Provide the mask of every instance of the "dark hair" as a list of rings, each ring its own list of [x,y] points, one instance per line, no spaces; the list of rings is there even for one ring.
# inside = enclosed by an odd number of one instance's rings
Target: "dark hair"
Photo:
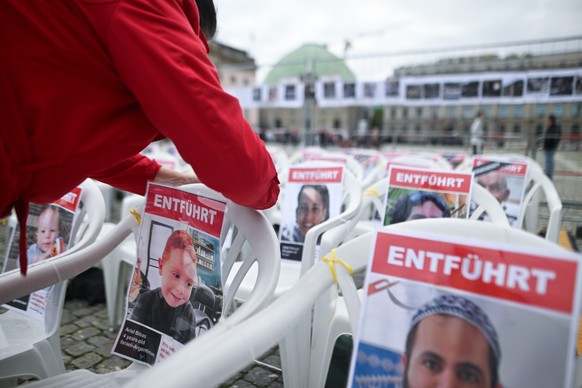
[[[398,198],[392,208],[390,223],[393,224],[406,221],[410,215],[413,207],[421,205],[428,201],[431,201],[443,212],[442,217],[450,217],[451,215],[449,207],[443,199],[438,194],[427,192],[421,192],[405,195]]]
[[[415,341],[416,335],[420,322],[419,322],[409,330],[406,340],[405,347],[406,364],[404,374],[404,388],[407,388],[407,376],[410,363],[410,359]],[[491,387],[494,388],[497,384],[499,379],[498,370],[499,363],[492,349],[490,344],[488,344],[488,360],[490,372],[491,383]]]
[[[548,116],[548,120],[549,120],[551,125],[555,125],[556,121],[556,118],[554,114],[549,114]]]
[[[216,9],[213,0],[196,0],[197,5],[200,17],[200,26],[205,38],[208,40],[212,40],[216,33],[217,28],[217,24]]]
[[[317,191],[321,196],[324,209],[326,209],[326,216],[323,221],[327,220],[329,217],[329,193],[328,189],[326,185],[320,185],[306,184],[301,187],[298,194],[297,202],[299,206],[300,199],[302,194],[305,189],[311,188]]]

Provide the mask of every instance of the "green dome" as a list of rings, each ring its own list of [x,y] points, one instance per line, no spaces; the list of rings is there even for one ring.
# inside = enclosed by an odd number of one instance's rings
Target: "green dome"
[[[352,71],[345,65],[344,61],[328,51],[324,45],[314,44],[305,44],[281,58],[265,78],[264,84],[269,85],[276,85],[281,79],[291,77],[299,77],[305,74],[306,68],[306,63],[311,62],[315,72],[318,77],[326,75],[339,75],[343,81],[355,81],[355,77]]]

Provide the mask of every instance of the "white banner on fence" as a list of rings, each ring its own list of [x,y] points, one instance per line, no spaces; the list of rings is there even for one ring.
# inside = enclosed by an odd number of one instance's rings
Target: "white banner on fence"
[[[402,77],[373,82],[352,81],[344,82],[337,77],[330,76],[322,77],[315,82],[314,87],[316,104],[320,107],[367,106],[388,105],[436,105],[515,104],[582,101],[582,68],[571,69],[543,70],[517,72],[502,72]],[[227,91],[239,99],[244,108],[258,107],[263,108],[301,108],[305,100],[305,85],[298,79],[284,79],[279,85],[242,88],[226,88]]]

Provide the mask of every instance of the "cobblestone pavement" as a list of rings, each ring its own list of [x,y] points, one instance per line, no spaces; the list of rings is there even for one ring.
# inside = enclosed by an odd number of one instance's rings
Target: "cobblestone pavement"
[[[74,300],[65,302],[60,329],[61,351],[66,370],[86,369],[99,374],[123,370],[129,366],[131,362],[125,359],[112,354],[111,351],[117,332],[109,329],[106,305],[101,303],[91,306],[85,300]],[[219,387],[226,388],[283,387],[280,360],[277,347],[269,351],[259,360],[230,378],[226,379]],[[23,378],[19,380],[19,385],[25,385],[34,379]]]
[[[130,361],[111,354],[111,350],[117,333],[108,329],[108,318],[105,304],[98,304],[90,307],[84,299],[65,302],[61,326],[61,348],[65,364],[66,370],[87,369],[96,373],[104,373],[121,370],[129,366]],[[258,363],[253,364],[225,381],[220,387],[236,387],[240,388],[257,387],[283,387],[282,376],[280,369],[280,361],[277,348],[274,348],[261,358]]]
[[[82,300],[66,301],[62,318],[61,333],[61,344],[66,370],[86,369],[99,373],[105,373],[126,368],[131,362],[117,356],[112,355],[111,351],[116,332],[109,330],[105,303],[89,306],[87,302]],[[219,387],[283,387],[278,349],[274,348],[261,358],[259,363],[254,363],[234,376],[226,380]],[[573,155],[558,153],[557,160],[557,171],[561,167],[575,173],[571,175],[557,175],[554,180],[561,197],[564,201],[572,201],[582,203],[582,177],[575,175],[582,173],[582,153],[578,152]],[[562,227],[573,233],[577,225],[582,225],[582,206],[576,207],[565,207],[563,214],[574,221],[563,221]],[[5,226],[0,225],[0,252],[4,252],[5,240]],[[119,219],[118,208],[114,207],[113,219]],[[538,157],[538,162],[543,163],[543,157]]]

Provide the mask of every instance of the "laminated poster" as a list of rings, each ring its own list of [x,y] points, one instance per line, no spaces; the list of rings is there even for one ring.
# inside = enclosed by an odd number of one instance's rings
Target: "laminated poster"
[[[450,171],[450,170],[443,171],[394,165],[390,165],[387,180],[388,187],[385,202],[385,211],[382,216],[383,226],[416,219],[429,218],[467,218],[473,179],[471,173]]]
[[[414,387],[435,386],[436,381],[448,375],[456,380],[448,386],[505,387],[571,387],[574,368],[579,309],[580,281],[580,255],[559,248],[546,250],[516,244],[490,243],[451,236],[382,228],[375,235],[365,282],[366,295],[363,302],[359,329],[355,341],[349,380],[351,387]]]
[[[127,300],[127,312],[113,348],[113,353],[136,362],[152,365],[163,360],[192,340],[214,326],[221,315],[223,292],[221,275],[220,238],[226,204],[218,201],[171,187],[149,183],[145,211],[141,219],[137,248],[137,258],[130,281]]]
[[[82,189],[78,187],[51,204],[38,204],[30,203],[29,208],[29,215],[26,222],[26,238],[28,265],[30,266],[58,255],[70,247],[72,237],[76,231],[76,226],[78,222],[77,211],[82,205],[80,201]],[[21,312],[41,322],[45,322],[45,317],[50,295],[53,287],[51,286],[10,302],[2,306],[10,310]],[[19,253],[18,248],[20,237],[20,228],[16,227],[12,232],[9,245],[5,259],[3,271],[7,271],[19,268]]]
[[[281,247],[281,255],[282,259],[301,260],[305,236],[310,229],[332,217],[338,216],[341,209],[342,199],[344,166],[332,166],[328,167],[290,167],[289,176],[285,189],[285,195],[283,199],[281,228],[279,234],[279,239]]]
[[[481,185],[488,191],[498,200],[504,211],[511,226],[519,228],[518,220],[521,214],[524,210],[522,206],[525,194],[528,166],[526,162],[508,158],[497,158],[475,157],[472,160],[472,168],[476,183]],[[482,215],[479,220],[489,221],[488,215]],[[472,203],[471,210],[475,209],[476,205]]]

